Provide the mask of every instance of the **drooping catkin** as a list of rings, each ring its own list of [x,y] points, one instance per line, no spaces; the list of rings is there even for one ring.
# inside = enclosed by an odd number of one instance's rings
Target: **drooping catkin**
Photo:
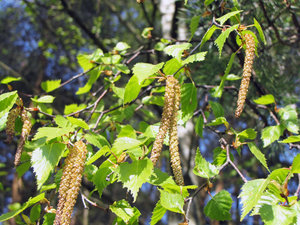
[[[26,141],[30,133],[31,129],[32,126],[31,121],[27,114],[27,112],[24,107],[21,112],[21,119],[23,123],[23,125],[21,135],[17,149],[15,156],[15,160],[14,162],[15,166],[18,166],[20,162],[22,151]]]
[[[159,129],[159,131],[154,142],[152,150],[150,159],[153,164],[154,168],[160,156],[163,145],[163,142],[168,131],[169,130],[170,120],[172,116],[173,112],[174,101],[175,95],[174,88],[177,80],[172,76],[167,77],[165,93],[164,105],[161,122]]]
[[[3,143],[10,144],[12,140],[14,135],[15,125],[16,118],[20,115],[21,111],[21,109],[22,108],[18,107],[14,109],[13,110],[12,108],[8,114],[6,125],[6,129],[7,139]]]
[[[177,184],[177,185],[184,186],[184,181],[182,173],[182,169],[180,159],[178,144],[179,144],[178,140],[177,123],[177,116],[179,108],[180,102],[180,86],[178,80],[175,86],[175,96],[174,101],[173,112],[172,116],[170,120],[169,133],[169,148],[172,168],[175,180]]]
[[[54,223],[56,225],[65,225],[70,224],[71,217],[75,203],[76,203],[77,198],[81,185],[82,176],[84,168],[86,158],[87,150],[86,145],[81,141],[79,141],[74,144],[74,147],[69,148],[70,152],[65,161],[65,165],[63,169],[63,174],[61,178],[60,186],[59,191],[59,202],[57,208],[56,215]]]
[[[237,104],[237,108],[235,113],[235,117],[237,118],[241,115],[246,98],[246,97],[248,90],[251,74],[253,62],[255,54],[255,42],[254,37],[250,34],[245,34],[246,44],[246,54],[245,59],[241,84],[239,92]]]

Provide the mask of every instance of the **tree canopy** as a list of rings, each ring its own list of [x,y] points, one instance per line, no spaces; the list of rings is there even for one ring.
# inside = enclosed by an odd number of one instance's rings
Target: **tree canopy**
[[[162,0],[112,1],[21,0],[17,1],[1,0],[0,5],[0,116],[0,173],[2,177],[0,184],[0,224],[163,224],[298,224],[300,211],[299,200],[300,185],[299,128],[299,81],[300,29],[298,1],[250,1],[236,0],[174,1]]]

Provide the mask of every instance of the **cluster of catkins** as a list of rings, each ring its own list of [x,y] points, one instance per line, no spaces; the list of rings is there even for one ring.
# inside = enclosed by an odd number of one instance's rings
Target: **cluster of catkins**
[[[77,141],[74,145],[69,148],[69,154],[65,160],[65,164],[63,168],[63,176],[62,174],[59,190],[59,201],[57,207],[55,220],[53,225],[65,225],[70,224],[71,217],[73,210],[81,185],[82,176],[84,169],[87,151],[86,145],[81,141]]]
[[[9,113],[7,118],[6,129],[7,138],[5,141],[6,144],[10,144],[13,138],[14,134],[15,126],[15,122],[18,116],[21,116],[21,120],[23,123],[22,132],[21,130],[21,135],[17,149],[15,156],[15,160],[14,162],[15,166],[19,165],[22,152],[25,142],[29,135],[32,127],[31,121],[27,114],[27,112],[23,106],[22,100],[21,99],[16,103],[18,104],[17,108],[11,109]]]
[[[162,150],[164,138],[169,131],[169,148],[171,160],[171,164],[175,180],[176,183],[181,186],[184,186],[184,183],[180,161],[180,158],[178,146],[177,123],[177,113],[179,109],[180,101],[180,85],[177,79],[172,76],[168,76],[166,82],[166,87],[165,94],[164,105],[160,127],[153,146],[150,159],[155,167],[156,163],[160,156]]]
[[[245,34],[246,46],[246,53],[243,71],[242,79],[239,92],[237,104],[237,108],[235,113],[235,117],[237,118],[241,115],[246,98],[246,97],[248,90],[251,74],[253,62],[255,54],[255,42],[254,37],[250,34]]]

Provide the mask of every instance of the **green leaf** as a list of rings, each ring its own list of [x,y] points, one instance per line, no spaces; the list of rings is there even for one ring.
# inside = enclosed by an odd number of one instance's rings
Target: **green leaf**
[[[106,179],[110,179],[111,178],[107,176],[114,170],[112,168],[113,164],[107,160],[104,162],[103,162],[95,174],[93,178],[93,182],[97,190],[98,190],[99,196],[101,198],[103,190],[107,187],[107,185],[111,183],[111,181]],[[117,159],[110,157],[110,160],[114,162],[115,164],[116,160]]]
[[[164,50],[166,45],[162,42],[157,42],[154,47],[154,50],[157,51],[163,51]]]
[[[33,198],[31,196],[28,201],[22,205],[22,207],[15,211],[6,213],[7,214],[2,214],[0,217],[0,222],[2,222],[10,219],[21,213],[27,208],[36,203],[45,198],[45,193],[43,193]]]
[[[300,142],[300,135],[296,135],[298,136],[290,136],[286,139],[285,139],[282,141],[277,141],[280,143],[289,143]]]
[[[25,162],[19,165],[16,169],[17,175],[18,173],[18,178],[21,178],[25,173],[26,172],[28,171],[31,166],[31,163],[28,161]]]
[[[142,103],[146,105],[149,105],[154,104],[160,106],[164,106],[164,97],[160,96],[156,96],[152,95],[151,96],[147,96],[142,99]]]
[[[9,112],[8,112],[3,115],[5,116],[0,117],[0,131],[4,130],[4,129],[6,126],[7,119]]]
[[[40,216],[41,210],[41,205],[39,204],[35,205],[34,205],[31,210],[30,213],[30,219],[32,223],[36,221]]]
[[[199,21],[201,17],[201,15],[197,16],[192,17],[190,25],[190,29],[191,35],[189,42],[193,37],[195,32],[196,31],[199,24]]]
[[[211,37],[216,29],[220,29],[214,25],[212,25],[207,31],[202,39],[201,44],[199,48],[201,51],[201,48]]]
[[[50,92],[56,89],[60,86],[61,81],[60,79],[58,80],[48,80],[44,82],[41,83],[41,85],[42,89],[46,92]]]
[[[56,214],[54,213],[46,213],[44,217],[44,220],[43,225],[53,225],[55,218]]]
[[[134,76],[136,76],[138,80],[138,84],[141,85],[144,81],[144,80],[154,74],[163,67],[164,63],[165,62],[163,62],[156,65],[151,64],[147,63],[136,63],[132,69]]]
[[[298,134],[299,127],[298,118],[298,114],[294,108],[291,106],[289,105],[284,108],[282,108],[279,110],[279,114],[281,119],[281,124],[283,124],[290,132]]]
[[[15,91],[6,93],[0,95],[0,117],[3,117],[6,113],[10,111],[10,110],[13,106],[15,103],[18,96],[17,91]]]
[[[244,10],[238,10],[240,11],[235,11],[228,13],[221,17],[216,19],[218,21],[219,21],[221,26],[229,19],[237,14],[238,14]]]
[[[181,86],[181,107],[183,115],[183,117],[187,116],[192,117],[193,114],[195,109],[197,108],[197,90],[195,86],[191,83],[186,83]]]
[[[72,127],[72,126],[71,122],[67,120],[67,119],[60,115],[57,115],[54,120],[57,125],[62,128],[68,127]]]
[[[215,41],[215,43],[217,46],[219,50],[219,57],[221,57],[222,50],[227,38],[228,38],[231,32],[238,28],[239,25],[237,24],[227,29],[222,33],[219,36]]]
[[[215,1],[213,0],[205,0],[204,4],[208,6],[209,5],[213,2]]]
[[[43,96],[38,99],[31,98],[31,100],[37,103],[52,103],[55,98],[56,97],[54,97],[50,95],[46,95],[44,96]]]
[[[260,38],[266,46],[267,43],[261,27],[259,23],[257,22],[255,18],[253,18],[254,20],[254,25],[257,29],[259,33]]]
[[[12,77],[10,76],[6,76],[8,77],[3,78],[0,83],[5,84],[9,84],[10,82],[17,81],[21,80],[20,76],[19,78]]]
[[[220,117],[224,117],[224,110],[222,106],[217,102],[209,101],[209,103],[213,111],[213,113],[215,117],[216,118]]]
[[[188,190],[191,189],[195,189],[199,186],[194,185],[182,186],[180,186],[176,184],[171,183],[167,183],[162,186],[164,190],[170,193],[177,193],[183,196],[183,198],[185,198],[189,196],[189,194]]]
[[[74,127],[59,128],[55,127],[42,127],[40,128],[39,128],[37,133],[33,139],[31,140],[36,140],[41,138],[43,137],[47,137],[46,141],[48,141],[57,137],[64,136],[62,135],[68,134],[74,131]]]
[[[272,172],[269,176],[269,177],[271,180],[275,180],[279,182],[281,184],[283,184],[286,178],[290,171],[290,169],[288,168],[279,168],[281,169],[277,169]]]
[[[166,208],[167,210],[172,211],[178,213],[184,214],[183,208],[184,202],[184,198],[181,194],[175,193],[170,193],[166,191],[159,189],[158,189],[160,192],[160,200],[162,207]]]
[[[124,199],[117,202],[115,202],[109,207],[111,211],[117,215],[119,217],[127,224],[131,224],[138,219],[138,218],[141,214],[137,208],[135,207],[131,207],[129,203],[125,200]]]
[[[219,171],[216,166],[213,165],[205,160],[202,156],[200,152],[199,147],[196,152],[195,162],[195,166],[192,172],[198,176],[205,178],[209,178],[213,177],[219,173]]]
[[[99,134],[94,133],[90,131],[90,134],[86,134],[85,137],[86,140],[91,144],[99,148],[100,149],[105,146],[108,145],[106,146],[110,147],[110,144],[105,137]]]
[[[81,118],[67,117],[66,118],[74,125],[76,125],[83,128],[88,130],[89,128],[88,124],[83,120]]]
[[[151,175],[148,181],[147,182],[153,185],[158,186],[163,186],[167,184],[176,184],[172,177],[167,174],[168,173],[163,172],[159,169],[158,168],[154,168],[154,170]]]
[[[226,150],[224,150],[220,147],[216,147],[213,151],[214,155],[213,154],[214,161],[212,163],[213,165],[220,166],[224,164],[227,160],[227,157]],[[234,158],[231,152],[230,153],[230,158],[233,162],[234,160]]]
[[[66,146],[65,144],[59,143],[51,143],[53,144],[46,145],[39,148],[38,148],[32,152],[32,156],[31,161],[34,172],[35,172],[37,181],[38,189],[40,189],[46,180],[47,180],[49,175],[53,170],[58,163]]]
[[[246,139],[255,139],[256,137],[256,131],[254,129],[250,128],[247,129],[239,133],[238,134],[239,137],[242,137]]]
[[[262,139],[264,144],[263,147],[265,147],[269,145],[275,141],[279,139],[279,138],[283,133],[284,129],[283,129],[282,125],[278,125],[274,126],[271,126],[267,127],[262,130],[262,135],[261,139]]]
[[[260,210],[259,212],[263,221],[266,223],[264,224],[273,225],[282,225],[293,224],[294,216],[296,216],[296,211],[290,208],[280,205],[263,205]]]
[[[101,156],[107,154],[105,153],[110,152],[110,150],[108,146],[105,146],[98,151],[91,157],[89,159],[86,163],[86,165],[90,165],[91,164],[101,157]]]
[[[231,197],[230,193],[224,190],[221,190],[219,193],[212,197],[212,198],[207,204],[204,208],[204,212],[206,216],[213,220],[221,221],[228,220],[232,220],[230,211],[233,201]]]
[[[90,72],[90,76],[88,81],[85,85],[84,87],[79,87],[78,92],[77,90],[76,95],[79,95],[84,94],[90,91],[94,82],[96,82],[99,77],[101,73],[101,71],[99,70],[94,70]]]
[[[234,75],[235,74],[230,74],[226,77],[226,81],[227,80],[233,81],[242,79],[242,77]]]
[[[299,154],[295,157],[294,157],[293,161],[292,168],[291,172],[294,173],[300,173],[300,154]]]
[[[266,159],[264,155],[257,147],[254,142],[250,142],[246,144],[248,145],[248,146],[253,155],[259,160],[266,169],[270,172],[270,171],[267,165]]]
[[[230,60],[226,68],[224,76],[222,78],[220,85],[215,88],[214,87],[211,91],[211,95],[214,97],[220,98],[222,96],[223,90],[225,83],[225,82],[227,79],[229,75],[228,75],[231,69],[232,65],[233,64],[236,53],[232,53],[230,59]]]
[[[175,45],[171,45],[167,47],[164,49],[165,53],[175,58],[180,62],[181,62],[181,59],[183,51],[188,49],[193,45],[189,43],[182,43],[184,44]]]
[[[80,104],[79,106],[76,104],[72,104],[68,105],[65,105],[64,112],[65,115],[69,115],[68,114],[76,112],[85,108],[86,108],[86,105],[84,104]]]
[[[129,74],[130,73],[130,69],[125,65],[121,64],[115,64],[114,66],[123,73],[125,74]]]
[[[90,64],[90,59],[87,58],[90,57],[86,54],[80,54],[77,56],[77,60],[79,64],[83,69],[85,71],[86,71],[90,69],[95,65],[91,63]]]
[[[123,42],[118,42],[116,46],[113,48],[118,51],[123,51],[127,49],[131,48],[127,43]]]
[[[104,64],[109,65],[113,65],[119,63],[121,60],[122,59],[120,55],[112,55],[105,57],[101,57],[100,59]]]
[[[183,65],[182,61],[179,61],[175,58],[171,58],[173,59],[168,60],[165,65],[163,69],[163,72],[167,75],[172,75]],[[178,73],[180,73],[184,72],[184,71],[183,67]]]
[[[141,87],[140,83],[139,85],[139,81],[137,77],[138,76],[132,76],[127,84],[125,88],[124,100],[124,104],[128,103],[135,99],[138,95],[140,91]]]
[[[270,182],[270,178],[269,177],[266,179],[258,179],[250,181],[249,181],[242,186],[242,191],[238,197],[239,198],[241,198],[241,201],[243,205],[242,212],[241,220],[239,221],[242,221],[247,214],[253,209],[258,202],[260,198]]]
[[[205,60],[205,54],[206,56],[207,52],[201,52],[199,53],[198,53],[191,55],[186,59],[183,62],[183,64],[194,63],[192,62],[197,62]]]
[[[40,192],[42,192],[55,189],[57,187],[55,183],[52,184],[47,185],[43,185],[40,190]]]
[[[229,124],[226,119],[225,117],[219,117],[217,118],[211,122],[206,125],[209,126],[217,126],[223,124],[227,127],[228,130]]]
[[[146,159],[134,161],[130,164],[127,162],[122,163],[118,166],[116,170],[116,174],[118,174],[118,181],[122,181],[124,187],[128,188],[132,194],[135,203],[137,196],[138,192],[141,187],[143,183],[145,183],[150,176],[152,172],[153,167],[153,163],[148,158],[144,158]]]
[[[273,95],[269,94],[265,95],[264,95],[257,99],[253,100],[256,104],[266,105],[270,104],[275,103],[275,99]]]
[[[156,205],[152,213],[152,215],[150,225],[154,225],[158,223],[158,221],[160,221],[166,212],[168,210],[161,205],[161,201],[159,200]]]
[[[204,124],[204,120],[202,115],[200,115],[197,119],[196,125],[195,127],[195,131],[197,135],[199,135],[203,140],[203,134]]]

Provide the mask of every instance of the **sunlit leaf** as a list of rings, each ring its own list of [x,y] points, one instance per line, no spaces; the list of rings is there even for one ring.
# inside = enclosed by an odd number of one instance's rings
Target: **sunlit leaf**
[[[256,104],[266,105],[271,104],[275,102],[275,99],[273,95],[269,94],[268,95],[264,95],[257,99],[253,100]]]
[[[12,108],[15,103],[18,96],[17,91],[15,91],[6,93],[0,95],[0,117],[2,117]]]
[[[289,143],[300,142],[300,135],[296,135],[298,136],[290,136],[282,141],[277,141],[280,143]]]
[[[221,17],[216,19],[218,21],[219,21],[221,26],[229,19],[237,14],[238,14],[244,10],[238,10],[240,11],[235,11],[228,13]]]
[[[50,95],[46,95],[44,96],[43,96],[37,99],[31,98],[31,100],[37,103],[52,103],[55,98],[56,97],[54,97]]]
[[[266,46],[267,43],[261,27],[260,25],[255,18],[253,18],[254,20],[254,25],[257,29],[259,33],[260,38]]]
[[[191,35],[190,40],[193,38],[194,34],[197,29],[199,22],[199,21],[201,17],[201,15],[197,16],[192,17],[190,25],[190,29]]]
[[[147,63],[136,63],[132,69],[134,76],[136,76],[138,80],[138,84],[141,86],[145,79],[154,74],[163,67],[164,63],[165,62],[163,62],[156,65],[151,64]]]
[[[72,124],[83,128],[88,130],[89,128],[88,124],[83,120],[81,118],[67,117],[66,117]]]
[[[213,165],[205,160],[202,156],[200,152],[199,147],[196,152],[195,162],[195,166],[193,172],[195,174],[198,176],[205,178],[210,178],[218,174],[219,172],[219,171],[216,166]]]
[[[125,49],[131,48],[127,43],[123,42],[118,42],[116,46],[114,48],[115,50],[120,51],[127,50]]]
[[[167,75],[172,75],[183,65],[182,61],[179,61],[175,58],[171,58],[173,59],[168,60],[165,65],[163,69],[163,72]],[[183,67],[179,72],[180,73],[182,73],[184,71]]]
[[[214,25],[212,25],[207,31],[202,39],[201,44],[199,48],[200,50],[201,48],[211,37],[216,29],[220,29],[216,26]]]
[[[242,137],[246,139],[255,139],[256,137],[256,131],[254,129],[250,128],[247,129],[239,133],[238,134],[239,137]]]
[[[60,86],[61,81],[60,79],[58,80],[48,80],[44,82],[41,83],[41,85],[42,89],[46,92],[50,92],[56,89]]]
[[[189,56],[188,58],[183,61],[183,65],[184,64],[190,63],[197,62],[205,60],[205,56],[207,52],[199,52],[201,53],[197,53]]]
[[[175,193],[170,193],[166,191],[159,189],[160,193],[160,201],[162,206],[168,210],[178,213],[184,213],[183,208],[184,202],[184,198],[181,194]]]
[[[94,82],[96,82],[99,77],[101,73],[101,71],[99,70],[92,70],[94,71],[90,72],[90,76],[88,81],[85,85],[84,87],[79,87],[78,92],[77,90],[76,95],[79,95],[84,94],[88,92],[89,92],[92,87],[92,84],[93,86]]]
[[[124,199],[117,202],[115,202],[109,207],[111,211],[117,215],[119,217],[127,224],[131,224],[138,219],[138,218],[141,214],[137,208],[135,207],[131,207],[129,203],[125,200]]]
[[[226,41],[226,40],[229,36],[231,32],[238,28],[239,25],[237,24],[235,25],[234,25],[227,29],[222,33],[219,36],[215,41],[215,43],[217,46],[219,50],[219,56],[221,57],[223,47]]]
[[[175,45],[171,45],[165,48],[165,50],[163,51],[167,52],[165,53],[175,58],[180,62],[181,62],[181,59],[183,51],[188,49],[193,45],[189,43],[182,43],[184,44]]]
[[[10,76],[6,76],[8,77],[3,78],[0,83],[5,84],[9,84],[10,82],[17,81],[21,80],[20,76],[19,78],[12,77]]]
[[[74,131],[74,127],[56,128],[58,127],[43,127],[39,128],[37,133],[33,139],[34,140],[36,140],[43,137],[47,137],[46,141],[48,141],[54,138],[59,137]]]
[[[292,168],[291,172],[294,173],[300,173],[300,154],[299,154],[295,157],[294,157],[293,161]]]
[[[279,139],[279,138],[283,133],[284,129],[282,125],[277,125],[275,126],[271,126],[267,127],[262,130],[262,134],[261,139],[262,139],[264,144],[263,147],[265,147],[269,145],[275,141]]]
[[[267,165],[266,159],[264,155],[257,147],[254,142],[250,142],[248,143],[247,143],[250,150],[254,155],[262,164],[266,169],[270,172],[270,171]]]
[[[124,104],[128,103],[135,99],[138,95],[140,91],[141,87],[140,83],[139,85],[139,81],[137,77],[138,76],[132,76],[127,84],[125,88],[124,100]]]
[[[162,206],[160,200],[159,200],[156,205],[152,213],[152,215],[150,225],[154,225],[158,223],[157,222],[161,220],[165,213],[166,213],[167,209]]]
[[[220,117],[224,117],[224,110],[221,104],[217,102],[209,101],[209,105],[210,105],[213,111],[213,113],[215,117],[216,118]]]
[[[195,130],[196,134],[197,134],[202,138],[203,138],[204,120],[202,115],[201,115],[197,118],[196,127],[195,125]]]
[[[259,212],[262,219],[266,224],[271,225],[282,225],[293,224],[294,216],[296,216],[296,211],[288,207],[287,207],[280,205],[263,205],[260,209],[260,211]]]
[[[183,117],[187,115],[192,116],[194,112],[194,111],[197,107],[197,90],[195,86],[191,83],[186,83],[181,86],[181,102],[182,106],[181,107],[183,115]]]

